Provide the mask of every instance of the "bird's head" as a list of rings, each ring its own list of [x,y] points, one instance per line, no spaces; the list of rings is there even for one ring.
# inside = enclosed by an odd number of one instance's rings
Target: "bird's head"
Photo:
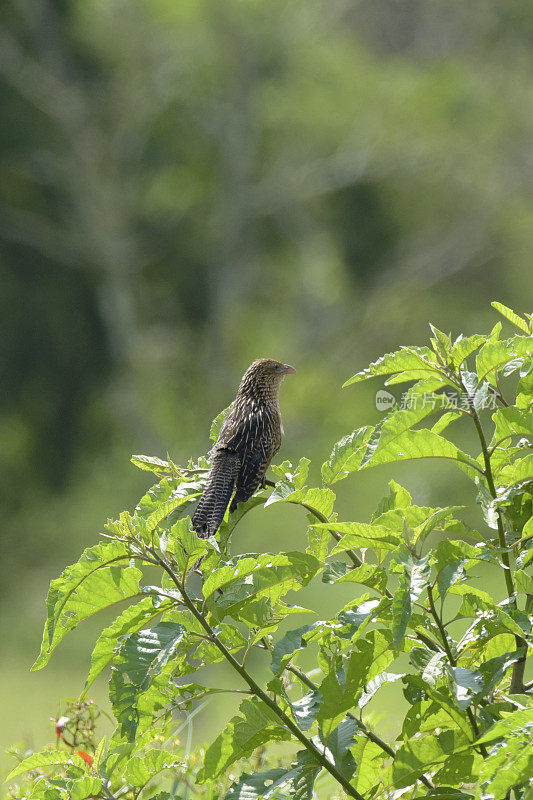
[[[242,379],[239,392],[243,393],[263,396],[265,399],[277,397],[282,379],[288,374],[296,372],[295,368],[290,365],[284,363],[276,360],[263,358],[253,362],[247,370]]]

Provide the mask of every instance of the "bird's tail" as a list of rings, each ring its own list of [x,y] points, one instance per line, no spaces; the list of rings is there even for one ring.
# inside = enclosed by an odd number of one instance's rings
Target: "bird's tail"
[[[206,538],[214,534],[218,529],[223,519],[225,512],[234,489],[240,466],[240,459],[236,453],[226,450],[219,450],[214,457],[210,471],[208,475],[204,492],[200,499],[192,519],[193,528],[201,538]]]

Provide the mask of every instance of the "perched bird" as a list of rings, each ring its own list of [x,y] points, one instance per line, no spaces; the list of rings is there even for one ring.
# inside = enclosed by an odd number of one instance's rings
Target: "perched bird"
[[[229,511],[234,511],[238,503],[246,501],[264,480],[266,471],[273,457],[279,449],[283,432],[279,404],[280,384],[285,375],[296,371],[292,366],[270,359],[259,359],[252,363],[242,378],[236,397],[224,421],[215,444],[210,453],[212,464],[206,480],[206,486],[192,519],[193,527],[200,537],[206,538],[216,532],[222,521],[231,496],[235,492]]]

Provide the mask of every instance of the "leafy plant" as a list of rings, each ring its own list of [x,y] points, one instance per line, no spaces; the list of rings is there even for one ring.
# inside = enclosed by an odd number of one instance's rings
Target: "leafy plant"
[[[202,489],[206,460],[180,467],[168,460],[135,455],[133,464],[156,475],[157,480],[133,510],[108,523],[104,541],[89,548],[51,584],[42,650],[33,668],[42,668],[68,632],[99,610],[122,603],[123,609],[96,641],[81,702],[96,678],[110,665],[109,697],[116,721],[113,736],[85,750],[94,754],[84,759],[75,748],[46,750],[21,760],[8,779],[39,768],[25,796],[33,798],[176,798],[194,794],[238,800],[281,797],[311,798],[314,791],[358,798],[428,797],[525,800],[531,796],[533,707],[525,671],[531,646],[533,454],[533,317],[493,304],[520,332],[502,340],[500,322],[488,334],[453,338],[433,327],[430,347],[403,347],[382,357],[346,382],[346,387],[373,377],[387,376],[386,385],[410,384],[402,399],[377,425],[361,427],[339,441],[322,467],[323,486],[308,486],[309,460],[272,467],[277,479],[225,520],[216,538],[201,541],[191,528],[188,510]],[[377,465],[430,458],[451,460],[465,475],[483,512],[479,531],[460,520],[462,506],[431,507],[415,505],[407,490],[394,481],[369,521],[340,521],[335,510],[335,483]],[[254,507],[286,502],[302,507],[308,518],[306,551],[230,555],[229,539],[240,519]],[[193,764],[173,738],[180,717],[191,718],[212,693],[233,690],[244,695],[238,711]],[[317,613],[287,602],[312,582],[353,585],[353,598],[332,617],[319,619]],[[397,681],[407,702],[397,705],[398,738],[387,742],[376,732],[368,706],[379,709],[380,689]],[[480,452],[470,453],[446,436],[449,425],[464,418],[477,435]],[[215,678],[222,662],[230,666],[240,681],[240,689],[230,690]],[[269,676],[250,664],[250,654],[257,651],[268,666]],[[474,574],[480,566],[491,575],[490,587],[480,588]],[[196,672],[211,664],[209,682],[199,683]],[[158,570],[159,582],[144,584],[146,569]],[[273,743],[287,742],[276,767]],[[303,614],[308,621],[293,626],[291,616]],[[174,778],[162,783],[156,777],[163,769]],[[300,664],[313,662],[311,672]]]

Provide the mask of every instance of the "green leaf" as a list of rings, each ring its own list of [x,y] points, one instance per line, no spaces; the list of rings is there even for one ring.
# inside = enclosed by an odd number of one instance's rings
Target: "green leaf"
[[[432,426],[431,430],[433,433],[440,434],[444,430],[454,421],[461,417],[461,412],[457,412],[449,411],[440,416],[436,423]]]
[[[102,632],[97,640],[91,656],[91,666],[82,696],[83,698],[94,681],[112,659],[121,637],[140,630],[146,623],[173,606],[173,601],[169,600],[161,603],[152,597],[146,597],[139,603],[128,607],[106,628]]]
[[[102,788],[102,780],[94,777],[84,777],[73,781],[69,784],[69,796],[70,800],[84,800],[99,795]]]
[[[358,722],[352,717],[345,717],[328,737],[326,745],[329,752],[333,758],[335,765],[344,777],[350,780],[356,768],[356,763],[350,750],[355,742],[355,736],[358,729]]]
[[[375,743],[362,735],[357,737],[356,744],[352,749],[353,755],[357,764],[356,772],[351,781],[352,786],[363,796],[370,796],[374,794],[373,790],[381,780],[383,775],[383,763],[384,755],[383,750]]]
[[[430,374],[436,374],[438,367],[435,354],[428,347],[406,347],[392,353],[385,354],[367,368],[357,373],[343,384],[343,388],[375,376],[384,375],[412,370],[421,371]]]
[[[522,570],[517,570],[515,573],[515,585],[518,592],[522,592],[526,594],[533,594],[533,579],[531,575],[527,573]]]
[[[493,742],[497,739],[502,739],[501,745],[496,744],[492,749],[488,758],[484,760],[480,770],[478,787],[476,794],[476,800],[482,800],[486,797],[492,797],[496,798],[505,797],[510,789],[530,785],[533,768],[533,707],[512,712],[497,723],[477,741],[481,743]],[[517,792],[514,796],[521,796]]]
[[[148,689],[152,680],[157,677],[175,656],[177,649],[182,641],[185,633],[184,626],[172,622],[161,622],[153,628],[130,634],[123,639],[119,650],[113,662],[109,693],[114,712],[120,727],[120,735],[130,742],[134,742],[139,722],[139,710],[137,706],[138,695]],[[171,662],[171,670],[175,668]]]
[[[287,502],[304,506],[314,510],[325,517],[329,517],[332,512],[335,499],[335,494],[330,488],[293,489],[291,485],[283,482],[279,482],[272,493],[265,502],[265,508],[274,503],[281,502]]]
[[[344,478],[350,473],[356,471],[359,467],[365,452],[367,443],[374,429],[372,426],[365,426],[354,431],[349,435],[344,437],[335,444],[329,459],[322,466],[322,478],[325,485],[332,484]]]
[[[424,542],[429,533],[438,528],[441,522],[450,518],[458,511],[464,509],[464,506],[449,506],[449,507],[437,509],[419,524],[414,529],[412,540],[412,544],[420,543]]]
[[[289,741],[292,735],[285,727],[281,725],[276,715],[264,704],[260,701],[255,699],[251,700],[246,699],[240,706],[241,716],[234,716],[226,725],[223,730],[205,753],[204,764],[197,776],[197,780],[201,783],[219,776],[238,759],[249,757],[256,748],[273,741]]]
[[[363,469],[372,459],[378,458],[380,451],[387,450],[387,445],[391,445],[395,440],[400,439],[417,424],[435,411],[435,407],[430,403],[426,405],[418,404],[418,396],[415,391],[418,384],[410,390],[417,399],[416,407],[395,409],[376,426],[369,439],[359,469]]]
[[[272,653],[271,670],[276,675],[280,675],[296,651],[305,648],[310,634],[324,623],[317,622],[311,625],[305,625],[287,632],[275,645]]]
[[[403,563],[404,569],[399,581],[398,587],[394,595],[392,606],[392,623],[393,643],[395,647],[399,647],[405,635],[412,613],[412,606],[424,589],[428,586],[430,574],[428,557],[417,559],[409,555]]]
[[[400,545],[401,539],[398,534],[380,525],[372,523],[345,522],[347,523],[335,523],[334,529],[344,537],[334,546],[331,552],[332,555],[354,548],[370,548],[384,550],[394,550]],[[312,527],[322,528],[325,524],[319,523]],[[331,529],[331,523],[326,526]]]
[[[400,679],[404,677],[405,673],[399,673],[381,672],[373,678],[367,683],[358,703],[359,708],[362,708],[367,705],[373,697],[382,686]]]
[[[158,473],[161,472],[166,472],[170,471],[169,462],[155,457],[151,457],[143,455],[132,455],[130,461],[141,470],[149,471]]]
[[[478,334],[468,337],[464,337],[461,335],[456,339],[450,351],[449,362],[453,369],[458,369],[466,358],[473,354],[480,346],[486,342],[486,337]]]
[[[490,616],[499,622],[502,626],[518,636],[522,637],[524,632],[520,626],[515,622],[513,618],[497,605],[494,602],[488,593],[469,585],[454,585],[449,588],[448,592],[462,597],[463,601],[458,613],[463,616],[474,616],[479,612],[490,612]]]
[[[392,778],[396,789],[410,785],[423,774],[439,763],[443,763],[456,750],[468,744],[468,740],[461,732],[454,730],[448,730],[436,735],[429,735],[404,743],[397,751],[392,767]]]
[[[391,510],[410,507],[413,499],[407,490],[392,479],[389,483],[389,494],[384,497],[379,503],[372,517],[372,522],[374,522],[382,515]]]
[[[533,436],[533,412],[519,409],[513,406],[498,409],[492,417],[495,424],[495,429],[492,444],[494,444],[505,438],[517,435],[524,435]]]
[[[290,702],[291,710],[296,723],[301,730],[307,731],[312,725],[316,718],[319,711],[322,700],[322,696],[318,690],[312,690],[298,700]]]
[[[518,328],[526,333],[530,333],[530,328],[525,320],[510,308],[499,302],[495,301],[491,303],[492,307],[500,313]]]
[[[515,336],[507,340],[489,341],[483,346],[476,357],[476,369],[479,384],[485,379],[494,384],[496,375],[505,365],[508,361],[533,355],[533,338],[530,336],[521,337]]]
[[[518,734],[523,730],[530,730],[533,734],[533,704],[529,707],[520,709],[510,713],[505,714],[503,718],[497,722],[477,740],[477,743],[489,743],[501,738],[505,739],[513,735]]]
[[[210,548],[213,549],[212,544],[213,540],[200,539],[192,527],[191,520],[189,516],[177,521],[166,534],[161,537],[161,545],[163,552],[170,552],[177,561],[179,569],[182,573],[188,569],[192,568],[196,561],[206,554]]]
[[[121,564],[131,555],[127,543],[111,541],[94,546],[85,550],[77,563],[66,568],[60,577],[51,582],[46,604],[48,612],[40,654],[31,670],[36,670],[45,666],[54,650],[66,634],[77,626],[79,622],[100,610],[120,601],[136,596],[139,592],[139,583],[142,573],[139,569]]]
[[[293,800],[311,800],[313,796],[313,788],[317,775],[322,769],[321,765],[317,763],[312,754],[307,749],[296,753],[296,762],[291,765],[294,771],[293,784],[293,792],[292,796]]]
[[[234,404],[232,402],[229,406],[224,409],[216,416],[211,425],[209,435],[211,439],[214,443],[217,439],[223,424],[224,420],[232,408]]]
[[[470,706],[474,698],[481,696],[484,686],[483,675],[477,670],[448,666],[448,671],[453,681],[453,689],[455,698],[460,709],[464,710]]]
[[[268,800],[277,790],[282,788],[288,784],[292,777],[296,774],[295,770],[287,770],[283,768],[278,768],[251,775],[247,773],[243,773],[239,780],[233,784],[224,796],[224,800]]]
[[[139,787],[143,786],[160,772],[167,769],[180,767],[181,763],[174,753],[160,749],[152,748],[146,750],[143,755],[135,755],[130,758],[125,769],[124,776],[127,781],[135,786]]]
[[[85,771],[85,762],[77,754],[55,749],[56,750],[52,750],[35,753],[24,759],[9,773],[5,779],[6,783],[10,781],[14,778],[28,771],[46,769],[61,766],[76,766]]]
[[[280,478],[282,482],[291,486],[293,490],[302,489],[307,480],[309,471],[310,459],[301,457],[295,469],[290,461],[285,461],[280,465],[271,465],[272,471]]]
[[[321,566],[317,559],[311,554],[295,552],[238,557],[233,559],[224,566],[214,571],[205,582],[203,589],[204,597],[211,597],[212,610],[220,620],[227,614],[234,616],[252,599],[266,597],[273,605],[289,591],[298,589],[308,583]],[[226,587],[222,595],[213,597],[213,593],[222,586]]]
[[[322,576],[322,582],[327,583],[337,583],[354,582],[374,589],[382,594],[385,593],[387,585],[387,572],[382,568],[366,563],[361,564],[359,567],[351,568],[344,562],[331,562],[325,569]]]
[[[469,476],[473,477],[476,469],[479,473],[479,465],[469,456],[443,437],[429,430],[403,430],[394,438],[388,437],[382,445],[380,442],[370,457],[358,469],[364,469],[382,464],[408,460],[415,460],[425,458],[441,458],[458,462],[463,469]]]

